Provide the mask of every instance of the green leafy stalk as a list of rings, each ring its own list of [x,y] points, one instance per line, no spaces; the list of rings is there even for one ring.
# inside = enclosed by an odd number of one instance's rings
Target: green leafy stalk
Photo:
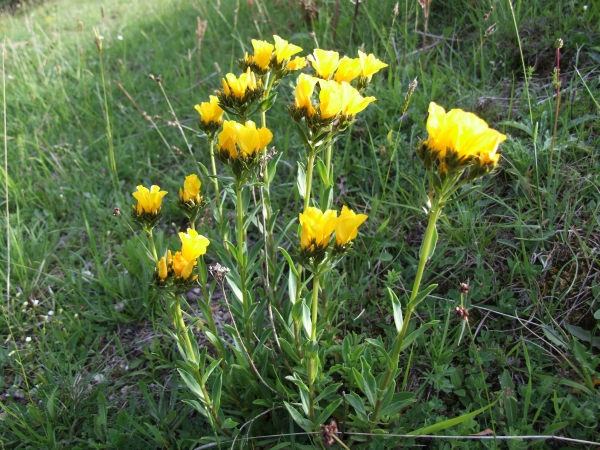
[[[246,336],[249,342],[251,341],[251,331],[249,313],[249,309],[246,285],[246,266],[244,252],[244,246],[245,242],[244,235],[244,215],[242,197],[242,188],[239,181],[236,185],[236,195],[237,203],[236,207],[237,211],[237,233],[238,255],[238,262],[240,270],[240,275],[242,298]]]
[[[319,291],[319,274],[317,270],[314,275],[313,287],[312,308],[311,317],[312,321],[311,334],[311,342],[314,348],[309,353],[309,409],[311,421],[315,422],[314,399],[315,395],[314,388],[314,381],[316,377],[316,364],[315,351],[318,356],[317,337],[317,326]]]
[[[209,139],[209,143],[211,162],[213,178],[213,183],[215,191],[215,202],[216,202],[219,214],[219,223],[222,227],[223,222],[223,218],[222,207],[220,199],[219,185],[217,177],[217,171],[214,152],[214,145],[215,139],[212,135]]]

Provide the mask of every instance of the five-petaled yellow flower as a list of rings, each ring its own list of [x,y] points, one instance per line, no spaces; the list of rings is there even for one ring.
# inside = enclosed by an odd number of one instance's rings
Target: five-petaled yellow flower
[[[387,67],[388,65],[379,60],[372,54],[368,55],[359,50],[358,52],[359,56],[360,66],[361,70],[360,75],[365,78],[370,79],[372,76],[374,74],[383,68]]]
[[[339,53],[332,51],[328,51],[320,49],[315,49],[313,55],[309,55],[308,58],[311,62],[314,69],[318,77],[327,80],[331,77],[338,67],[339,61]]]
[[[429,136],[425,144],[428,148],[437,154],[439,158],[443,158],[447,152],[454,152],[459,160],[466,160],[475,157],[479,157],[481,161],[488,161],[492,164],[497,163],[499,156],[496,152],[499,144],[506,140],[506,135],[490,128],[486,122],[472,113],[466,112],[460,109],[454,109],[446,112],[444,108],[431,101],[429,108],[429,114],[427,122],[427,128]]]
[[[186,203],[192,201],[197,204],[200,203],[201,199],[200,192],[201,182],[196,174],[191,174],[185,178],[183,189],[180,188],[179,193],[179,197],[181,201]]]
[[[320,80],[320,86],[319,99],[320,103],[319,108],[322,119],[328,119],[337,115],[342,110],[342,89],[339,83],[332,80],[330,81]]]
[[[342,82],[341,87],[341,96],[342,100],[341,111],[342,115],[347,116],[353,116],[364,110],[370,103],[377,99],[374,97],[364,97],[352,86],[346,82]]]
[[[360,59],[352,59],[345,56],[340,60],[334,79],[338,83],[346,82],[350,82],[361,74],[361,63]]]
[[[315,253],[324,250],[328,245],[332,234],[335,230],[338,223],[337,211],[333,210],[327,210],[323,213],[320,209],[313,207],[308,207],[304,212],[299,214],[299,219],[301,226],[300,246],[303,251],[310,253]]]
[[[137,188],[137,192],[132,193],[133,197],[137,200],[137,208],[135,205],[134,207],[138,216],[139,216],[145,213],[147,214],[156,215],[160,212],[162,200],[167,193],[167,191],[160,191],[160,187],[155,185],[151,186],[150,190],[140,184]]]
[[[276,60],[277,64],[281,64],[285,60],[289,59],[294,55],[302,51],[302,48],[293,44],[292,44],[276,35],[273,36],[275,43],[275,50]],[[290,70],[295,70],[294,68]]]
[[[188,228],[187,233],[181,232],[178,234],[182,243],[182,248],[181,252],[184,259],[188,261],[195,260],[200,256],[205,254],[210,241],[202,235],[198,234],[195,230]]]
[[[224,94],[227,96],[233,95],[236,99],[242,99],[246,95],[247,91],[253,91],[257,89],[257,82],[255,74],[248,68],[246,72],[237,77],[233,73],[228,73],[225,78],[222,79],[222,86]]]
[[[353,211],[345,206],[343,206],[342,211],[339,217],[335,231],[336,246],[342,247],[344,246],[357,237],[358,228],[368,217],[367,215],[354,213]]]
[[[252,43],[254,50],[254,55],[251,60],[253,62],[261,69],[264,70],[270,65],[272,57],[274,46],[266,41],[252,39]]]
[[[205,124],[216,123],[220,122],[224,111],[220,108],[218,98],[211,95],[209,102],[203,102],[199,105],[195,105],[195,109],[197,110],[201,117],[201,121]]]

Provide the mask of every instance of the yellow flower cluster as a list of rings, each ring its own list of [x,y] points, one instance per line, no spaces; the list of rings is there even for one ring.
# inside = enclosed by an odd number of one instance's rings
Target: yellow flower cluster
[[[137,188],[137,192],[132,193],[133,197],[138,201],[137,206],[133,206],[134,212],[137,216],[141,216],[145,214],[156,216],[160,213],[161,209],[162,199],[167,193],[167,191],[160,191],[160,187],[156,185],[151,186],[150,190],[140,184]]]
[[[270,69],[280,73],[285,70],[299,70],[307,64],[305,58],[296,57],[293,61],[289,61],[292,56],[302,51],[301,47],[292,44],[276,35],[274,35],[274,45],[266,41],[258,40],[252,40],[252,44],[254,51],[253,55],[246,54],[244,59],[240,60],[240,64],[244,70],[249,68],[258,75],[265,75]]]
[[[324,212],[317,208],[313,207],[308,207],[304,212],[299,214],[299,220],[301,225],[300,246],[302,255],[306,257],[312,257],[323,253],[327,248],[331,239],[331,235],[335,232],[335,249],[340,252],[345,251],[348,246],[356,237],[358,233],[358,228],[369,216],[362,214],[357,214],[345,206],[343,206],[340,216],[335,210],[327,210]]]
[[[258,152],[262,150],[271,142],[273,135],[271,131],[266,127],[256,128],[255,122],[247,121],[244,125],[234,121],[224,121],[222,130],[218,135],[218,151],[222,158],[234,161],[240,158],[246,160],[254,158]]]
[[[431,166],[436,159],[441,164],[441,171],[461,169],[470,164],[474,164],[484,171],[491,169],[497,164],[500,156],[497,152],[499,144],[506,140],[506,135],[490,128],[486,122],[473,114],[457,108],[446,112],[444,108],[431,101],[429,108],[429,114],[427,122],[428,139],[424,143],[420,155],[426,166]]]
[[[223,92],[226,97],[233,97],[239,101],[240,101],[250,94],[256,91],[259,87],[261,83],[259,79],[258,82],[255,74],[248,68],[246,72],[237,77],[233,73],[228,73],[225,78],[222,79],[222,84]]]
[[[320,49],[315,49],[313,54],[308,57],[316,73],[317,77],[327,80],[333,77],[336,82],[350,82],[358,77],[363,78],[362,84],[370,81],[372,76],[380,70],[388,65],[379,60],[372,54],[368,55],[359,50],[358,53],[359,57],[352,59],[345,56],[340,60],[339,53]]]
[[[197,258],[205,254],[210,241],[205,237],[198,234],[194,229],[188,229],[186,233],[180,231],[179,236],[182,243],[182,250],[177,252],[173,256],[170,250],[167,253],[167,257],[163,256],[157,263],[157,271],[158,277],[163,284],[170,275],[174,275],[176,281],[183,281],[194,280],[196,276],[190,279],[193,270],[197,263]]]
[[[199,125],[202,130],[211,135],[221,126],[222,122],[223,109],[220,106],[218,97],[210,95],[209,98],[209,102],[203,102],[194,106],[200,115],[200,121]]]

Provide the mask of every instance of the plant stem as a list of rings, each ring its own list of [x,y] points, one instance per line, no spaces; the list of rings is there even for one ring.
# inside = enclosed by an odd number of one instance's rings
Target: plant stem
[[[157,252],[156,250],[155,243],[153,237],[153,232],[151,228],[147,233],[148,235],[151,246],[151,248],[155,263],[156,265],[158,262]]]
[[[402,346],[410,321],[414,309],[411,305],[412,301],[416,298],[419,293],[420,286],[426,263],[429,258],[429,254],[432,244],[434,233],[436,229],[436,224],[442,209],[442,200],[437,200],[433,205],[430,213],[428,225],[422,246],[419,263],[408,306],[400,332],[397,334],[390,363],[383,379],[380,389],[381,394],[378,397],[373,413],[373,421],[376,421],[385,393],[394,371],[397,369]]]
[[[311,314],[312,323],[311,332],[311,341],[316,345],[317,337],[317,326],[319,290],[319,273],[315,272],[313,284],[312,313]],[[312,350],[309,354],[309,406],[310,418],[313,423],[315,419],[314,404],[314,381],[316,377],[316,364],[314,352]]]
[[[238,262],[240,269],[240,275],[243,307],[246,332],[246,339],[251,343],[251,332],[250,321],[248,316],[249,308],[246,287],[246,270],[244,252],[244,231],[243,227],[244,219],[244,215],[242,197],[242,189],[238,182],[236,186],[237,209],[237,233],[238,255]]]
[[[306,187],[304,198],[304,212],[310,205],[310,201],[312,185],[312,181],[314,165],[315,155],[314,151],[311,151],[308,158],[307,166],[306,179],[305,183]]]
[[[213,183],[215,191],[215,201],[217,205],[219,214],[219,222],[221,226],[223,221],[222,211],[222,207],[220,199],[219,185],[217,177],[217,172],[214,151],[214,140],[215,142],[214,136],[209,138],[209,143],[211,162],[213,178]]]
[[[187,358],[192,361],[196,362],[195,353],[191,341],[187,332],[187,330],[182,314],[180,300],[179,296],[175,296],[174,300],[175,306],[175,311],[176,317],[175,317],[177,328],[179,328],[180,334],[183,336],[187,352]]]

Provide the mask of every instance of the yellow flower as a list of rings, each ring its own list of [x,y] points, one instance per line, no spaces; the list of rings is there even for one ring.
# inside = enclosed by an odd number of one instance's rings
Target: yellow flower
[[[191,174],[185,178],[183,189],[180,188],[179,193],[179,197],[182,202],[188,202],[192,201],[198,204],[201,200],[200,192],[201,182],[196,174]]]
[[[238,153],[236,147],[236,143],[237,133],[236,129],[239,124],[234,121],[224,121],[222,131],[218,135],[218,152],[227,154],[233,160],[237,159]]]
[[[157,265],[157,270],[159,278],[163,281],[166,279],[168,275],[168,271],[167,262],[164,256],[162,256]]]
[[[341,247],[346,245],[350,241],[351,241],[357,237],[358,228],[368,217],[367,215],[354,213],[353,211],[345,206],[343,206],[342,211],[338,219],[337,226],[335,231],[336,245]]]
[[[300,74],[297,81],[297,85],[295,89],[295,95],[294,104],[297,109],[306,108],[309,114],[312,115],[313,108],[311,102],[311,97],[313,93],[315,85],[318,79],[309,75],[304,74]]]
[[[321,118],[326,119],[336,116],[342,110],[342,88],[336,81],[330,81],[320,80],[320,85],[321,89],[319,94]]]
[[[252,43],[254,50],[254,56],[252,60],[260,69],[265,70],[270,64],[274,47],[273,45],[265,41],[257,40],[252,39]]]
[[[342,102],[341,111],[343,116],[353,116],[362,111],[372,102],[376,100],[375,97],[364,97],[352,86],[348,82],[343,82],[341,90],[342,92]]]
[[[429,137],[425,144],[442,159],[448,151],[456,153],[459,160],[462,160],[477,156],[497,161],[500,156],[495,154],[500,143],[506,140],[506,135],[488,127],[486,122],[474,114],[458,109],[454,109],[446,113],[445,109],[432,101],[429,106],[429,114],[427,122]]]
[[[306,58],[302,57],[295,57],[294,60],[289,61],[286,67],[287,70],[297,70],[301,69],[305,67],[307,63]]]
[[[210,241],[205,237],[199,234],[194,230],[188,227],[187,233],[182,232],[178,233],[182,243],[182,249],[181,253],[183,258],[187,261],[195,260],[200,256],[205,254]]]
[[[245,125],[237,124],[236,129],[236,142],[242,157],[246,158],[265,148],[270,142],[273,136],[272,132],[265,127],[263,127],[257,130],[255,123],[251,121],[247,121]]]
[[[346,82],[350,82],[361,74],[361,63],[360,59],[351,59],[345,56],[340,60],[334,79],[338,83]]]
[[[175,254],[172,259],[172,268],[177,278],[181,278],[186,281],[190,276],[196,264],[196,260],[194,259],[188,261],[183,257],[182,253],[178,251]]]
[[[238,99],[242,99],[246,94],[248,90],[252,91],[257,89],[257,83],[255,74],[248,68],[246,72],[237,77],[233,73],[229,73],[222,80],[223,91],[227,97],[231,95]]]
[[[221,119],[224,111],[220,108],[218,98],[215,96],[210,96],[210,102],[204,102],[199,105],[195,105],[195,109],[197,110],[201,117],[202,122],[205,124],[214,123],[218,123]]]
[[[379,60],[372,54],[367,55],[359,50],[358,52],[359,56],[361,71],[360,76],[367,78],[371,78],[373,74],[377,72],[381,69],[387,67],[388,65]]]
[[[300,52],[303,50],[300,47],[289,43],[285,40],[276,35],[273,36],[275,43],[275,52],[277,64],[281,64],[281,62],[290,58],[295,54]],[[294,68],[289,70],[295,70]]]
[[[304,212],[299,214],[299,219],[302,229],[301,233],[300,246],[302,250],[310,252],[315,252],[323,250],[328,246],[332,233],[336,228],[338,221],[336,210],[327,210],[323,213],[320,209],[313,207],[308,207]]]
[[[138,202],[135,208],[138,216],[145,213],[155,215],[159,214],[161,207],[162,199],[167,193],[167,191],[160,191],[160,187],[155,185],[151,186],[150,190],[140,184],[137,188],[137,192],[131,193]]]
[[[311,62],[313,67],[315,70],[318,77],[328,80],[337,68],[339,63],[339,53],[332,51],[328,51],[320,49],[315,49],[313,55],[309,55],[308,58]]]

